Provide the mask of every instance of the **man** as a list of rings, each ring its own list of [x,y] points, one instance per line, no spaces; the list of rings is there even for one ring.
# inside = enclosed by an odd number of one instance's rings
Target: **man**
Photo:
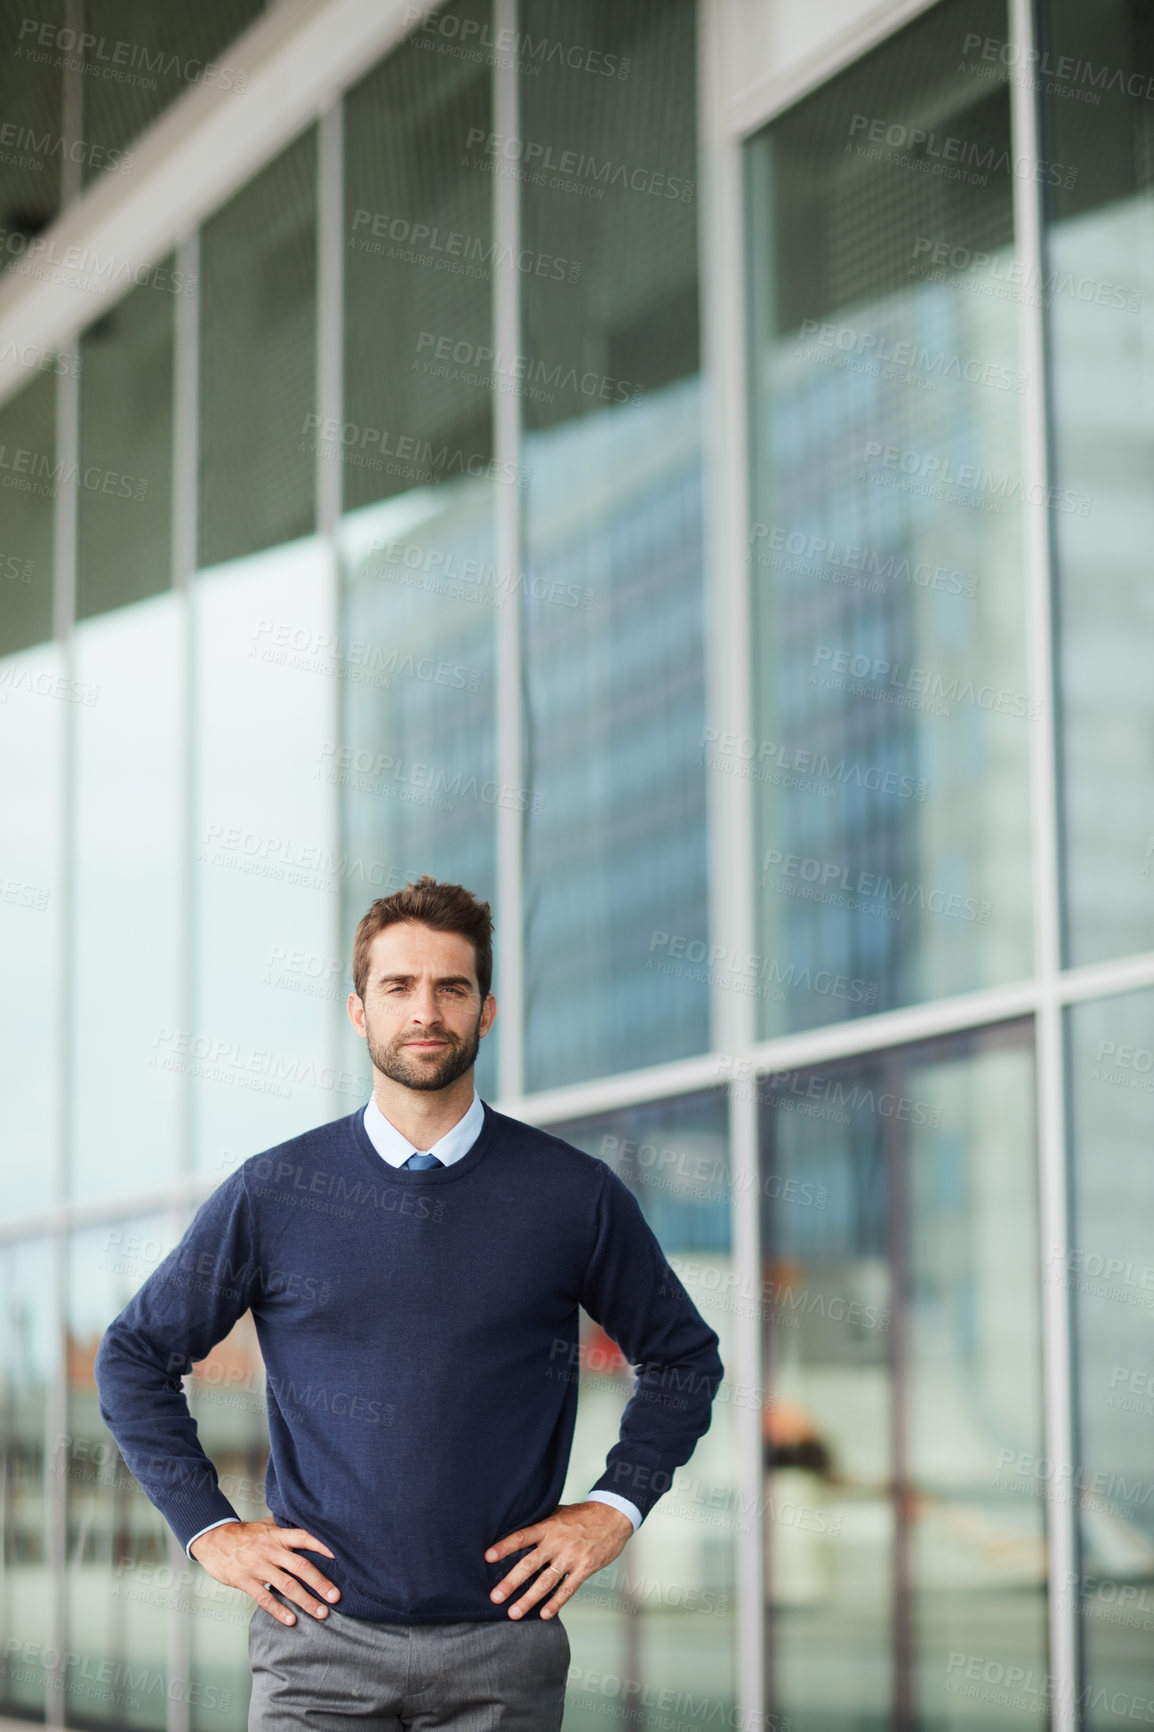
[[[472,1077],[477,1053],[494,1020],[490,909],[462,887],[425,877],[371,906],[357,928],[348,1016],[371,1057],[374,1093],[367,1107],[251,1159],[212,1193],[177,1246],[106,1332],[95,1365],[103,1415],[133,1472],[187,1549],[217,1581],[245,1590],[256,1602],[248,1639],[253,1678],[250,1732],[339,1732],[353,1717],[366,1732],[453,1728],[455,1732],[545,1732],[560,1727],[570,1644],[557,1614],[584,1580],[614,1560],[705,1431],[722,1372],[717,1337],[694,1308],[627,1189],[604,1163],[479,1101]],[[266,1367],[271,1450],[265,1488],[271,1518],[245,1523],[224,1497],[190,1416],[180,1380],[251,1308]],[[579,1305],[618,1342],[639,1375],[603,1474],[584,1502],[560,1506],[574,1426]]]

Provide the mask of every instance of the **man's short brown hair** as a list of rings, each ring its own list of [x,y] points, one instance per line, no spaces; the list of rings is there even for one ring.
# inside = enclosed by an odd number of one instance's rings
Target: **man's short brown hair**
[[[353,976],[356,995],[363,1000],[367,983],[371,946],[378,933],[393,924],[408,921],[419,922],[435,930],[458,933],[474,944],[476,971],[482,1000],[489,994],[492,980],[492,922],[490,904],[479,900],[462,885],[436,881],[429,873],[391,895],[375,900],[356,927],[353,951]]]

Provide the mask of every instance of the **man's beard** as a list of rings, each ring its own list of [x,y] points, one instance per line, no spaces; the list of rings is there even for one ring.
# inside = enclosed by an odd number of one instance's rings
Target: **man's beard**
[[[415,1036],[411,1032],[387,1045],[374,1036],[366,1017],[366,1028],[368,1052],[374,1068],[396,1082],[410,1088],[431,1092],[446,1088],[472,1067],[479,1053],[481,1012],[471,1036],[459,1041],[445,1029],[430,1029],[423,1034]],[[442,1039],[449,1043],[436,1064],[407,1057],[405,1045],[414,1038]]]

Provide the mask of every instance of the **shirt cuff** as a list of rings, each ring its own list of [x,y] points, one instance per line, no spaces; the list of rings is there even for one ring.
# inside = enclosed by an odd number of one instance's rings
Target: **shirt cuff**
[[[628,1517],[635,1533],[640,1526],[642,1519],[641,1513],[633,1503],[610,1491],[604,1490],[594,1490],[589,1493],[586,1501],[599,1501],[616,1509]]]
[[[241,1518],[234,1516],[228,1516],[217,1521],[206,1525],[190,1538],[185,1547],[186,1555],[192,1558],[191,1545],[203,1534],[219,1526],[234,1522],[238,1522]]]

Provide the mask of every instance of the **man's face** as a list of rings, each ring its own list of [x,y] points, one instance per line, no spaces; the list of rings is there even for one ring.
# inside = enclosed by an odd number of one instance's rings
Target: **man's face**
[[[354,1028],[366,1039],[373,1068],[398,1083],[415,1090],[432,1091],[446,1088],[474,1065],[479,1045],[496,1015],[496,1002],[491,993],[482,1001],[476,974],[474,945],[460,934],[436,931],[412,920],[385,927],[373,941],[363,1001],[351,994],[347,1005]]]

